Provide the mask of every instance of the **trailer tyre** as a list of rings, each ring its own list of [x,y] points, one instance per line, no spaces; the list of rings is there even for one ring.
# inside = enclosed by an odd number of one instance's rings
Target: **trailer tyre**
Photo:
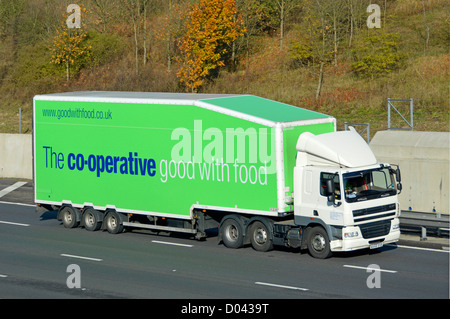
[[[110,211],[106,216],[104,220],[104,224],[107,231],[112,234],[117,234],[122,232],[123,230],[123,226],[122,219],[120,215],[120,214],[115,211]]]
[[[332,253],[330,247],[330,243],[328,235],[324,228],[316,226],[308,230],[308,235],[307,244],[309,253],[315,258],[321,259],[325,259],[330,257]]]
[[[96,231],[100,229],[101,227],[101,217],[100,212],[92,208],[87,208],[84,212],[82,218],[83,224],[86,230],[92,231]]]
[[[78,211],[75,209],[69,206],[64,206],[60,208],[60,210],[59,215],[65,228],[74,228],[78,226],[79,224],[79,220]]]
[[[269,251],[273,249],[273,244],[271,236],[269,231],[265,224],[259,221],[256,221],[252,224],[250,233],[251,237],[250,238],[252,246],[255,250],[263,252]]]
[[[233,249],[240,248],[243,244],[243,230],[239,223],[234,219],[233,218],[229,218],[224,221],[221,227],[222,233],[222,238],[224,245],[228,248],[235,248]]]

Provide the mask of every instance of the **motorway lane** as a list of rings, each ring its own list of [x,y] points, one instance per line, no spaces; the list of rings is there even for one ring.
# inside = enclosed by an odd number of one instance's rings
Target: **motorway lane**
[[[217,245],[217,238],[211,237],[204,241],[197,241],[184,236],[155,235],[147,231],[136,231],[113,235],[101,231],[89,232],[81,228],[67,230],[57,221],[55,212],[36,214],[34,207],[0,203],[0,298],[227,298],[248,298],[252,299],[281,298],[449,298],[449,252],[417,250],[392,246],[383,247],[379,252],[359,252],[339,254],[328,260],[318,260],[294,250],[284,249],[263,253],[256,252],[249,247],[237,250],[228,249],[221,245]],[[78,264],[81,270],[81,288],[68,289],[66,282],[69,275],[66,268],[71,264]],[[367,278],[375,272],[364,269],[373,264],[380,265],[380,288],[367,288]],[[68,257],[61,254],[95,258],[91,260]],[[182,244],[183,246],[169,245],[164,243]]]

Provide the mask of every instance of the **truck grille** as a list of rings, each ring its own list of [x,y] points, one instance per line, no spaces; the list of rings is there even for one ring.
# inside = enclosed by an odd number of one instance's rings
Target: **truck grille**
[[[387,220],[385,220],[359,225],[363,238],[366,239],[387,235],[389,233],[391,226],[391,219]]]
[[[360,222],[365,221],[392,216],[395,216],[396,204],[394,203],[392,204],[362,209],[354,210],[352,211],[355,223],[356,222]],[[384,212],[388,212],[384,214],[378,214]]]

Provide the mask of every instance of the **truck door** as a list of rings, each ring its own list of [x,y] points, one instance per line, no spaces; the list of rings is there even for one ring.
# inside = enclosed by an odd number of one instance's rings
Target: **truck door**
[[[341,224],[341,223],[335,223],[340,220],[342,222],[343,220],[343,207],[341,206],[342,200],[342,192],[339,174],[329,172],[325,172],[321,171],[319,178],[319,190],[320,194],[318,197],[317,205],[314,211],[314,215],[323,220],[327,224]],[[334,196],[334,203],[329,200],[329,194],[327,190],[327,180],[331,180],[334,184],[334,194],[331,195]]]
[[[316,178],[314,177],[315,173],[311,168],[305,168],[302,173],[301,193],[300,201],[297,201],[300,207],[298,216],[309,217],[313,216],[313,210],[316,209],[317,203],[317,190],[314,189],[318,187],[317,186]]]

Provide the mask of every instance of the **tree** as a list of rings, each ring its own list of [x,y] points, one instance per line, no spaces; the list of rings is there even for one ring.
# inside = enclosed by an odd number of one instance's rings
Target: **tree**
[[[139,38],[142,33],[143,40],[143,48],[144,52],[143,63],[145,66],[147,57],[146,56],[146,52],[147,48],[146,43],[146,33],[147,7],[149,3],[149,0],[127,0],[123,2],[126,9],[128,16],[131,20],[133,26],[135,47],[135,60],[136,74],[139,74]],[[141,24],[143,30],[141,32]]]
[[[284,36],[285,30],[285,26],[286,18],[291,11],[300,6],[300,3],[296,0],[275,0],[277,11],[279,16],[280,24],[279,29],[280,27],[280,50],[282,49],[283,45]]]
[[[301,1],[297,0],[249,0],[249,6],[253,9],[254,13],[258,18],[260,24],[263,29],[270,29],[275,30],[279,29],[280,51],[283,47],[284,38],[286,26],[286,22],[288,15],[296,9],[301,8]]]
[[[392,33],[385,33],[387,34],[373,35],[365,37],[355,45],[355,47],[352,51],[354,61],[351,66],[353,71],[359,76],[372,78],[390,73],[390,72],[400,68],[406,56],[398,50],[398,41],[400,37],[398,34]]]
[[[169,74],[172,70],[172,62],[177,52],[177,46],[178,40],[182,38],[185,31],[185,27],[187,19],[186,17],[189,10],[186,4],[186,0],[177,1],[173,0],[164,0],[164,5],[160,5],[160,9],[165,9],[165,13],[162,14],[162,17],[155,26],[155,38],[163,41],[165,48],[165,58],[167,65],[167,71]]]
[[[177,76],[190,92],[197,92],[202,85],[205,79],[210,76],[212,71],[220,67],[224,66],[231,45],[238,37],[243,35],[243,29],[241,17],[237,15],[235,0],[200,0],[199,5],[194,5],[189,14],[186,32],[180,41],[179,46],[182,56],[179,60],[180,66]]]
[[[64,18],[59,29],[53,39],[53,46],[51,49],[52,53],[51,62],[58,65],[64,65],[66,69],[66,80],[69,81],[70,77],[70,67],[75,68],[75,70],[79,69],[82,65],[77,65],[77,61],[80,57],[89,55],[91,48],[86,42],[85,40],[87,36],[86,32],[81,28],[71,29],[70,30],[66,24],[66,20],[69,15],[64,13]],[[82,12],[86,12],[84,8],[81,8]]]
[[[318,84],[316,92],[316,100],[320,97],[321,92],[324,79],[324,67],[332,62],[337,44],[337,28],[333,28],[333,14],[332,5],[335,0],[327,1],[323,0],[305,1],[304,30],[299,36],[299,40],[292,42],[290,50],[291,55],[298,64],[314,67],[318,66],[319,71],[318,78]],[[335,36],[332,37],[333,31]]]

